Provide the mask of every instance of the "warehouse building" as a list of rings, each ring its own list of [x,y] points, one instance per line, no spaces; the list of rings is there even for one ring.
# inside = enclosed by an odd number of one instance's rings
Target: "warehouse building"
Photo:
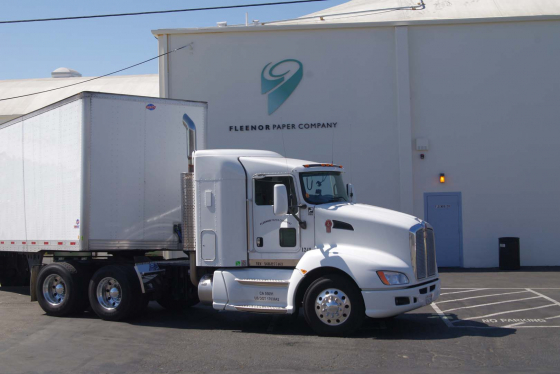
[[[551,0],[440,1],[357,0],[298,19],[264,23],[255,21],[248,25],[190,29],[166,29],[152,31],[158,39],[160,54],[185,45],[189,47],[160,58],[159,84],[161,97],[209,101],[208,148],[260,148],[278,152],[290,157],[342,164],[346,169],[345,180],[354,184],[358,201],[410,213],[429,221],[436,229],[439,266],[498,267],[498,238],[509,236],[521,237],[521,266],[560,265],[557,231],[560,226],[559,166],[560,152],[560,2]]]
[[[51,78],[24,79],[4,80],[0,81],[0,99],[18,96],[24,96],[18,99],[0,101],[0,124],[69,97],[83,91],[88,91],[156,97],[159,96],[158,74],[113,76],[94,80],[90,77],[82,77],[81,73],[73,69],[62,67],[51,71]],[[34,92],[49,91],[38,95],[25,96]],[[72,85],[72,86],[59,89],[57,88]]]

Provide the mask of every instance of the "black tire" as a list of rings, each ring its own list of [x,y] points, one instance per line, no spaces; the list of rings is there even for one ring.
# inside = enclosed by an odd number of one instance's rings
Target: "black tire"
[[[87,301],[87,295],[85,286],[86,280],[79,273],[75,266],[69,263],[62,262],[58,263],[53,263],[42,268],[38,276],[36,286],[36,292],[38,301],[41,307],[48,315],[61,317],[69,315],[83,310],[83,306]],[[62,285],[62,293],[56,292],[58,285]]]
[[[166,309],[171,310],[178,311],[187,309],[199,303],[199,299],[196,293],[188,296],[190,297],[186,300],[178,300],[174,299],[172,294],[169,292],[165,292],[161,297],[156,300],[159,305]]]
[[[136,316],[142,312],[147,303],[145,297],[142,293],[138,277],[133,267],[128,265],[109,265],[100,269],[94,274],[89,283],[89,287],[88,291],[90,304],[93,310],[100,318],[110,321],[119,321],[131,317]],[[119,294],[117,298],[112,299],[110,294],[100,290],[101,295],[98,299],[98,287],[102,281],[107,287],[106,292],[115,286],[114,282],[107,279],[112,279],[118,283]],[[103,301],[106,305],[102,305]]]
[[[83,296],[81,299],[81,303],[77,306],[76,311],[77,313],[82,312],[88,310],[90,306],[88,294],[88,290],[89,282],[93,274],[91,267],[86,264],[75,261],[67,261],[77,270],[80,280],[80,292]]]
[[[342,276],[335,274],[321,277],[312,283],[306,291],[303,302],[305,319],[310,326],[318,335],[325,336],[345,336],[351,334],[359,328],[365,317],[365,308],[362,296],[360,290],[353,282]],[[330,314],[328,310],[322,314],[323,308],[333,308],[336,310]],[[324,304],[317,305],[318,302]],[[316,309],[320,311],[316,313]]]

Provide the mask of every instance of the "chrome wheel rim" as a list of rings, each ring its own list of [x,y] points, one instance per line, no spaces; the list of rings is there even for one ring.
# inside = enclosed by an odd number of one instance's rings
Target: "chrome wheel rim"
[[[101,280],[98,284],[96,292],[98,303],[104,308],[108,310],[113,310],[117,308],[121,302],[122,298],[122,290],[121,286],[117,280],[111,277],[106,277]]]
[[[323,291],[317,296],[315,306],[315,311],[318,318],[327,325],[332,326],[336,326],[342,324],[349,318],[351,311],[351,303],[349,297],[341,290],[334,288],[330,288]]]
[[[53,306],[57,306],[63,303],[66,296],[66,285],[62,277],[58,274],[51,274],[44,280],[43,285],[43,296],[46,301]]]

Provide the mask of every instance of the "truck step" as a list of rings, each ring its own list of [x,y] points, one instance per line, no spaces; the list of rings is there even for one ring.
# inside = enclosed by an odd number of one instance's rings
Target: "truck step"
[[[287,313],[287,309],[283,307],[266,306],[254,305],[245,305],[241,306],[233,306],[239,311],[247,312],[264,313],[279,314],[283,314]]]
[[[235,280],[239,283],[243,285],[257,286],[280,287],[285,287],[289,285],[291,281],[287,280],[283,280],[261,279],[242,279],[236,278]]]

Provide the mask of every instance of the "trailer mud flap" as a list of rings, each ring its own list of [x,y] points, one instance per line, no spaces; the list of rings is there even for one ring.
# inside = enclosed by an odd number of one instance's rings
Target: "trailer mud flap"
[[[31,302],[33,302],[37,301],[36,283],[37,281],[38,275],[42,267],[46,265],[34,265],[31,267],[30,282],[30,290]]]

